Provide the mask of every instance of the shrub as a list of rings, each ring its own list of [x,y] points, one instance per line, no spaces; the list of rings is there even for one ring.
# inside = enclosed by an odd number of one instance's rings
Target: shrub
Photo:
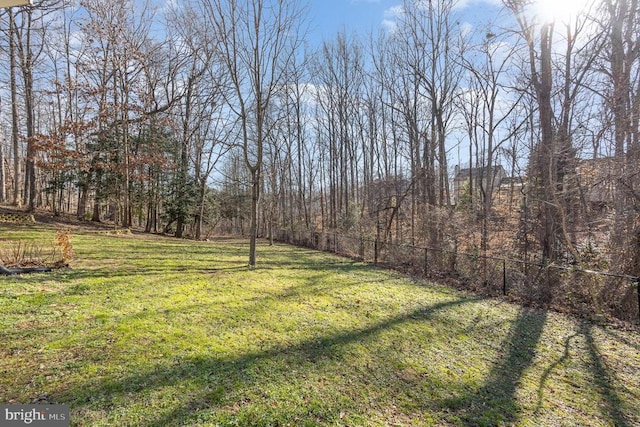
[[[5,242],[0,249],[0,263],[8,267],[49,266],[68,266],[69,262],[75,258],[75,255],[71,241],[71,233],[70,229],[56,231],[56,236],[51,247],[42,242],[14,241]]]
[[[66,265],[76,257],[71,241],[71,230],[67,228],[63,230],[58,230],[56,233],[56,237],[53,243],[61,250],[61,257],[59,261],[56,261],[56,263],[61,263]]]
[[[3,265],[11,267],[20,266],[42,266],[46,265],[51,251],[47,251],[41,243],[18,241],[16,242],[10,242],[2,247],[0,251],[0,260]]]

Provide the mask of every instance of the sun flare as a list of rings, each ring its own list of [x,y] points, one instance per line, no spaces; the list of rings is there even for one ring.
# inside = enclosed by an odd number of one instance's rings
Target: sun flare
[[[579,15],[589,10],[594,3],[594,0],[535,0],[534,5],[534,12],[540,19],[546,22],[568,22],[574,19]]]

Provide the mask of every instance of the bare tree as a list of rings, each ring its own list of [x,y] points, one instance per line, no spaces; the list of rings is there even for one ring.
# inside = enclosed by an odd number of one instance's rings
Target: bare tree
[[[305,169],[310,163],[308,152],[309,139],[307,126],[309,114],[308,107],[311,94],[306,83],[307,76],[307,58],[299,53],[290,64],[285,84],[279,94],[278,99],[278,108],[281,116],[279,129],[280,136],[285,143],[286,155],[285,169],[276,168],[276,172],[280,174],[280,184],[284,193],[280,199],[282,214],[280,225],[285,227],[288,225],[293,228],[303,227],[308,230],[311,226],[310,207],[310,188],[305,177]],[[272,139],[276,142],[277,137]]]
[[[511,80],[513,73],[513,57],[519,48],[518,44],[513,44],[510,39],[510,34],[489,27],[477,44],[471,47],[462,60],[462,64],[467,71],[467,88],[460,93],[459,104],[460,112],[464,118],[470,143],[469,148],[470,171],[475,170],[477,174],[470,173],[469,194],[472,208],[474,194],[477,190],[480,196],[481,248],[486,254],[489,242],[488,229],[491,216],[494,189],[500,184],[496,180],[497,158],[503,144],[510,140],[522,123],[509,126],[508,123],[526,93],[510,90]],[[473,150],[475,146],[476,168],[473,168]]]
[[[576,38],[584,20],[574,20],[575,28],[566,22],[557,24],[565,29],[564,39],[566,50],[559,54],[554,37],[560,37],[556,22],[539,22],[525,11],[528,2],[519,0],[506,0],[505,5],[513,12],[519,27],[518,31],[525,43],[527,53],[525,62],[528,69],[527,78],[535,100],[538,114],[539,140],[535,147],[530,159],[530,177],[532,181],[532,194],[536,200],[538,215],[538,238],[543,259],[557,261],[561,259],[564,250],[568,251],[574,259],[579,258],[568,225],[572,179],[575,174],[576,160],[577,153],[572,142],[573,123],[572,119],[579,93],[584,86],[584,79],[593,61],[593,56],[588,57],[579,64],[580,68],[574,67]],[[563,59],[558,65],[553,62],[554,55]]]
[[[313,65],[316,85],[320,88],[317,93],[317,101],[323,114],[320,123],[323,128],[325,149],[328,155],[327,159],[329,196],[329,227],[347,229],[355,222],[356,215],[360,212],[355,208],[358,183],[356,172],[358,168],[359,147],[357,143],[357,129],[359,125],[357,119],[362,102],[361,95],[363,79],[363,54],[361,46],[357,40],[340,33],[333,42],[325,42]]]
[[[5,159],[5,137],[3,128],[0,123],[0,202],[6,202],[6,182]],[[1,109],[1,101],[0,103],[0,111]]]
[[[456,1],[450,0],[439,0],[426,2],[416,2],[406,1],[402,3],[403,12],[398,20],[398,30],[390,35],[395,42],[396,62],[400,62],[399,74],[392,77],[403,82],[397,94],[405,101],[401,113],[406,123],[412,179],[417,185],[414,194],[421,196],[417,199],[412,195],[412,217],[418,216],[417,202],[422,203],[420,211],[427,211],[427,215],[419,215],[423,220],[424,230],[432,245],[442,241],[443,233],[438,219],[440,208],[449,211],[451,197],[449,186],[447,151],[447,137],[451,129],[457,94],[463,70],[458,61],[464,49],[463,36],[455,10]]]
[[[637,167],[640,160],[640,132],[638,124],[640,123],[640,40],[639,35],[640,5],[637,0],[607,0],[601,3],[605,18],[601,24],[602,33],[606,36],[607,45],[603,51],[604,60],[607,65],[605,73],[606,79],[605,100],[605,105],[611,113],[613,125],[613,146],[615,161],[616,188],[614,206],[615,217],[612,241],[617,250],[615,264],[624,266],[634,274],[639,272],[637,243],[640,232],[634,224],[639,214],[638,205],[640,201],[640,181]],[[628,258],[635,258],[634,265],[629,265]]]
[[[16,30],[15,15],[12,9],[8,9],[9,29],[8,33],[9,45],[9,58],[10,80],[11,102],[11,142],[13,153],[13,203],[18,206],[21,204],[20,193],[20,164],[21,160],[20,151],[20,130],[18,124],[18,109],[17,74],[17,59],[15,35]]]
[[[233,92],[228,98],[228,104],[240,120],[244,161],[251,175],[252,191],[249,266],[256,267],[256,249],[258,230],[258,213],[264,145],[272,129],[268,117],[276,93],[284,83],[288,66],[293,60],[297,48],[301,42],[299,27],[302,22],[302,12],[298,2],[291,0],[228,0],[207,0],[202,3],[204,23],[203,28],[212,28],[221,51],[221,58],[230,79]]]

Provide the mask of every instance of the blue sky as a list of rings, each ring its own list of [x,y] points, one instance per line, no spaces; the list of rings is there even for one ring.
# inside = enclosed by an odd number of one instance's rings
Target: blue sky
[[[340,30],[348,34],[355,33],[366,39],[372,30],[376,34],[380,29],[385,29],[389,22],[394,20],[398,9],[401,5],[402,0],[308,0],[309,9],[308,16],[310,23],[308,42],[312,45],[318,45],[324,40],[331,41]],[[458,6],[455,10],[460,19],[460,24],[468,26],[470,30],[477,29],[483,31],[489,21],[500,25],[505,23],[505,14],[501,19],[497,20],[502,8],[501,0],[458,0]],[[451,165],[468,162],[467,157],[459,152],[464,148],[457,149],[453,148],[449,153]],[[456,141],[466,139],[466,134],[459,136],[450,135],[450,144],[458,146]]]
[[[375,34],[380,30],[385,28],[385,24],[394,20],[394,15],[402,3],[402,0],[307,0],[309,27],[308,41],[313,45],[318,45],[324,40],[333,40],[338,32],[342,31],[348,34],[356,33],[362,37],[368,36],[371,31]],[[483,26],[487,21],[494,21],[501,8],[502,0],[456,0],[457,4],[456,13],[460,13],[462,20],[461,24],[467,24],[473,27]],[[178,7],[180,0],[155,0],[166,7]]]
[[[394,11],[402,2],[398,0],[309,0],[310,38],[315,41],[328,40],[332,39],[338,31],[355,32],[363,36],[367,36],[372,29],[375,33],[385,25],[385,20],[393,20]],[[458,9],[464,22],[473,26],[481,25],[496,16],[500,9],[500,0],[460,0]]]

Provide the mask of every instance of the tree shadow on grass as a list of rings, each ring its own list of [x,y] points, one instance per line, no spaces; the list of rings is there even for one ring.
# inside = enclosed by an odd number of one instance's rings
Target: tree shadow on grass
[[[533,413],[539,413],[543,409],[544,391],[543,393],[544,387],[552,373],[556,368],[560,366],[566,361],[570,358],[570,352],[571,342],[578,336],[578,332],[572,335],[567,337],[564,342],[564,348],[562,356],[546,368],[541,377],[538,388],[537,395],[537,402],[536,407]]]
[[[601,395],[604,401],[603,409],[607,412],[602,414],[607,416],[613,425],[617,427],[627,427],[631,425],[627,420],[622,410],[623,403],[614,388],[614,379],[605,364],[593,336],[593,325],[582,321],[578,333],[584,336],[587,346],[587,350],[591,363],[592,373],[595,386]]]
[[[632,341],[629,337],[624,335],[613,329],[609,328],[607,331],[607,335],[609,335],[612,339],[621,343],[626,346],[634,348],[640,354],[640,333],[640,329],[636,329],[636,330],[633,334],[637,341]]]
[[[536,354],[535,350],[543,331],[547,316],[546,312],[522,309],[512,327],[508,337],[503,343],[502,348],[504,355],[495,364],[488,375],[484,385],[479,389],[462,396],[446,400],[441,404],[446,408],[453,411],[458,420],[469,426],[492,426],[512,423],[518,420],[520,409],[515,396],[521,379],[528,367],[532,365]]]
[[[225,272],[241,271],[247,270],[247,266],[236,261],[218,261],[214,264],[202,262],[180,265],[169,265],[163,264],[163,259],[158,259],[157,262],[150,262],[149,265],[133,264],[116,265],[114,267],[102,266],[98,268],[88,268],[76,267],[71,269],[53,273],[50,278],[62,281],[82,280],[111,279],[120,278],[129,279],[133,276],[143,276],[148,279],[154,276],[160,276],[161,278],[169,274],[201,274],[205,276]]]
[[[571,357],[570,352],[571,342],[579,337],[583,337],[586,345],[586,350],[590,361],[589,366],[593,379],[593,384],[602,397],[604,404],[600,406],[606,411],[602,414],[607,417],[612,425],[619,427],[626,427],[631,425],[627,420],[623,412],[623,402],[615,391],[614,386],[615,379],[605,365],[592,333],[594,325],[583,321],[576,332],[565,339],[563,355],[546,369],[540,381],[538,392],[538,401],[535,412],[542,410],[542,402],[543,398],[542,391],[544,385],[553,370]],[[620,340],[626,344],[632,346],[634,344]]]
[[[84,269],[80,267],[71,270],[70,274],[77,276],[84,274],[92,276],[117,277],[139,274],[158,274],[174,272],[190,272],[194,273],[215,271],[228,267],[236,269],[249,268],[245,260],[245,251],[236,247],[229,247],[227,243],[222,246],[209,246],[201,244],[190,246],[180,242],[174,245],[170,245],[163,242],[154,242],[147,246],[142,246],[139,241],[133,240],[127,245],[109,245],[105,248],[98,246],[92,249],[85,248],[82,252],[78,251],[78,259],[101,266],[99,269]],[[357,262],[349,262],[339,258],[328,258],[319,252],[300,248],[293,248],[289,250],[281,250],[271,253],[264,249],[258,254],[259,260],[256,271],[289,269],[293,270],[328,269],[333,271],[353,273],[361,271],[369,271],[373,269],[370,265]],[[112,265],[101,265],[115,259]]]
[[[294,345],[278,346],[232,358],[199,355],[148,368],[140,373],[117,378],[103,379],[95,382],[87,381],[61,393],[57,398],[71,406],[74,411],[110,409],[116,400],[125,399],[129,396],[149,394],[167,387],[173,387],[182,382],[196,383],[198,391],[173,404],[168,410],[159,413],[153,418],[140,421],[137,426],[156,427],[171,425],[186,425],[198,418],[198,411],[218,409],[233,402],[225,401],[227,396],[234,392],[248,390],[257,383],[267,381],[288,381],[297,369],[303,371],[310,366],[328,361],[340,361],[346,346],[356,343],[365,345],[379,333],[407,322],[427,320],[442,310],[479,301],[482,298],[461,298],[424,307],[364,328],[349,330],[328,336],[311,338]],[[274,419],[313,419],[328,422],[339,422],[340,408],[335,407],[336,403],[323,402],[324,408],[313,414],[299,412],[310,410],[303,405],[298,408],[270,408]],[[265,372],[264,377],[255,373]]]

